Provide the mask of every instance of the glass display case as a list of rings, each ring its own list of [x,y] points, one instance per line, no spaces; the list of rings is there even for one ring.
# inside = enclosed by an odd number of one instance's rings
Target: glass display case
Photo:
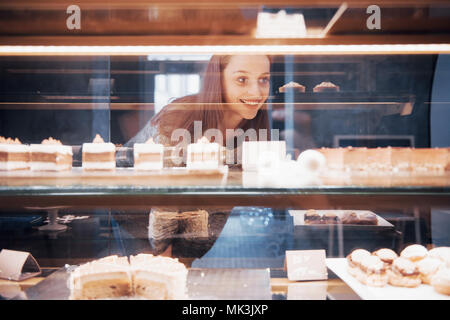
[[[450,7],[447,1],[378,1],[378,5],[363,1],[239,1],[185,3],[177,1],[79,1],[74,7],[56,2],[28,2],[2,1],[0,7],[0,136],[6,138],[0,141],[0,249],[31,253],[42,270],[39,275],[19,282],[0,278],[0,299],[69,299],[71,291],[68,281],[77,266],[106,257],[148,254],[175,258],[187,268],[187,299],[323,300],[356,299],[450,299],[449,295],[422,281],[412,289],[390,283],[387,275],[381,291],[347,271],[352,252],[360,248],[374,254],[380,248],[389,249],[406,259],[405,248],[418,244],[431,259],[431,249],[450,246],[450,97],[447,86],[450,80]],[[302,263],[308,271],[325,267],[324,279],[290,277],[288,272],[300,267],[287,263],[287,251],[305,257],[321,251],[326,255],[317,265]],[[137,167],[136,144],[151,138],[156,138],[150,144],[162,144],[160,169],[142,170]],[[113,146],[113,168],[102,170],[86,167],[89,142],[98,153],[103,147],[94,143],[97,135]],[[70,148],[71,162],[67,170],[58,171],[58,158],[42,160],[33,157],[46,151],[32,151],[53,139]],[[201,145],[201,137],[207,136],[207,145],[219,143],[218,163],[209,168],[205,162],[192,169],[194,143]],[[13,145],[16,138],[28,148],[27,168],[15,171]],[[180,135],[163,140],[162,125],[180,124],[188,136],[179,145]],[[439,256],[439,271],[448,283],[449,253]],[[227,66],[240,66],[236,73],[227,85]],[[261,152],[250,147],[253,129],[255,133]],[[268,145],[277,140],[284,151],[270,151]],[[211,72],[219,76],[221,87],[213,87]],[[49,167],[42,169],[32,162],[49,161]],[[219,135],[231,128],[232,140]],[[261,115],[267,126],[252,120]],[[214,95],[220,98],[204,101],[199,98]],[[208,129],[219,129],[209,136]],[[229,125],[236,116],[239,123]]]

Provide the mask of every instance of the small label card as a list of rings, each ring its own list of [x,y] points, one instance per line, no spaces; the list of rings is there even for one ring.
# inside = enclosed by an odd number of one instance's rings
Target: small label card
[[[287,250],[285,258],[285,271],[287,268],[287,273],[289,281],[321,280],[326,280],[328,276],[326,264],[326,255],[325,250]]]
[[[8,280],[21,281],[41,274],[41,270],[39,265],[32,255],[30,253],[21,251],[3,249],[0,253],[0,278]]]

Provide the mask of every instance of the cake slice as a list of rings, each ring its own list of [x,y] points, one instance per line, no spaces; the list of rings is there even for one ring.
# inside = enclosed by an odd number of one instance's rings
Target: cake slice
[[[18,138],[13,140],[10,138],[7,139],[3,137],[0,137],[0,170],[4,171],[15,170],[28,169],[30,160],[30,150],[28,145],[23,145]]]
[[[66,171],[72,169],[72,157],[73,155],[71,146],[66,146],[61,143],[61,141],[49,137],[48,139],[44,139],[40,144],[31,144],[30,148],[31,154],[31,160],[30,167],[32,171]]]
[[[70,274],[69,285],[71,292],[69,300],[82,300],[105,299],[117,298],[132,295],[133,290],[132,287],[131,274],[127,257],[121,257],[113,255],[81,265]]]
[[[221,164],[220,149],[220,145],[217,143],[210,143],[206,137],[202,137],[197,143],[189,144],[187,148],[187,162],[186,164],[188,169],[202,170],[203,169],[218,169]]]
[[[388,147],[389,148],[383,148],[380,147],[376,148],[369,148],[365,151],[367,156],[366,160],[367,168],[365,169],[372,171],[372,170],[377,171],[390,171],[392,167],[391,162],[391,156],[392,148]]]
[[[115,147],[113,143],[105,143],[102,137],[98,133],[94,138],[92,143],[83,143],[82,148],[82,166],[83,170],[91,171],[102,170],[110,171],[114,170],[116,166],[115,155]]]
[[[159,170],[163,168],[163,156],[164,148],[162,144],[156,144],[151,137],[144,143],[135,143],[133,153],[134,151],[134,168],[137,170]]]
[[[186,299],[187,277],[188,271],[184,264],[173,258],[160,256],[154,256],[150,254],[139,254],[135,256],[130,256],[130,262],[132,277],[133,288],[135,296],[153,300],[175,300]]]

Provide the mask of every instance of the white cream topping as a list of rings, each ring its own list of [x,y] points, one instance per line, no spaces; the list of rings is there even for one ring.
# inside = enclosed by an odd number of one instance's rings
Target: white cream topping
[[[114,144],[109,142],[110,143],[83,143],[82,148],[82,152],[85,153],[98,153],[115,152],[115,148]]]
[[[31,144],[30,147],[30,151],[33,153],[56,153],[67,154],[72,155],[72,148],[73,147],[64,145],[48,144]]]

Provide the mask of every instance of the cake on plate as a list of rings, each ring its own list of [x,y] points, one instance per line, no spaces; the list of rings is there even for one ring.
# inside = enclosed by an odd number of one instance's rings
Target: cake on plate
[[[164,148],[162,144],[156,144],[151,137],[144,143],[135,143],[133,153],[134,151],[134,168],[137,170],[159,170],[163,168],[163,156]]]
[[[28,169],[30,161],[30,150],[28,145],[23,145],[19,139],[4,138],[0,136],[0,170],[2,171],[17,170]]]
[[[115,155],[115,147],[113,143],[105,143],[102,137],[98,133],[94,138],[92,143],[83,143],[82,148],[82,166],[83,170],[91,171],[100,170],[114,170],[116,166]]]
[[[48,139],[44,139],[40,144],[30,144],[31,160],[30,167],[32,171],[64,171],[71,170],[72,166],[72,157],[73,155],[71,146],[62,145],[61,141],[49,137]]]
[[[222,163],[221,158],[221,149],[219,144],[214,142],[210,143],[206,137],[203,137],[195,143],[189,144],[187,148],[187,160],[186,165],[188,169],[200,170],[205,169],[218,169]]]

